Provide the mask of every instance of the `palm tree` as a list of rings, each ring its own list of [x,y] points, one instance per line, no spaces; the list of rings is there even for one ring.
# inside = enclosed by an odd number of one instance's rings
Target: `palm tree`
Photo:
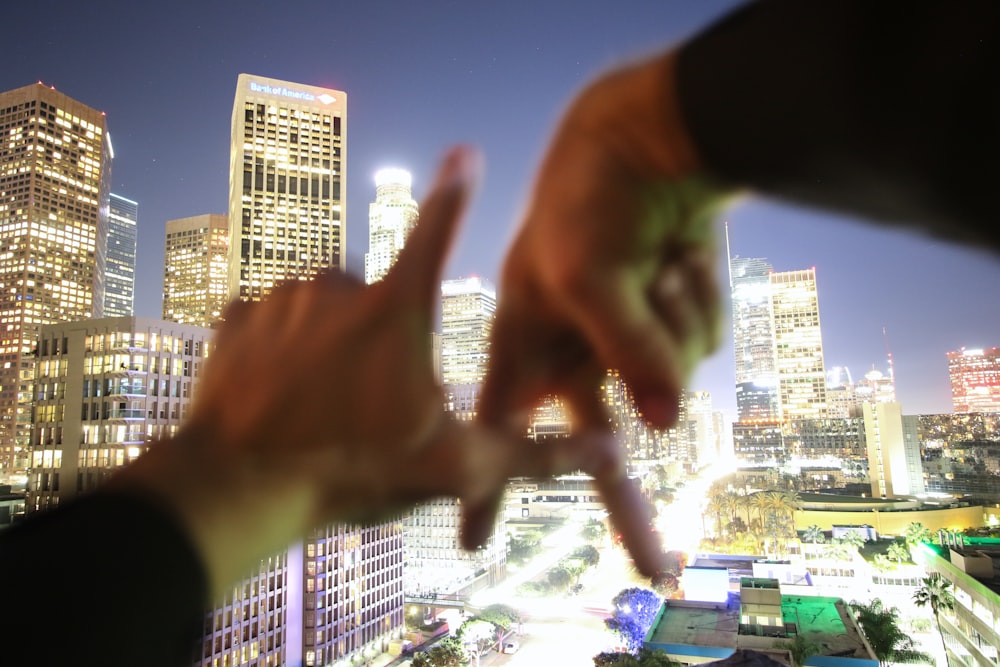
[[[780,643],[778,647],[787,650],[791,653],[794,665],[799,666],[803,665],[808,658],[819,653],[821,647],[801,634],[796,634],[792,640]]]
[[[903,543],[895,542],[887,549],[887,557],[890,559],[895,561],[900,564],[910,560],[910,551]]]
[[[931,533],[921,522],[911,522],[907,527],[904,534],[905,540],[908,546],[912,547],[920,543],[931,541]]]
[[[912,638],[903,631],[898,625],[899,610],[894,607],[885,607],[879,598],[875,598],[869,603],[851,602],[850,606],[859,626],[867,639],[881,665],[885,666],[892,662],[904,663],[913,662],[924,662],[933,663],[933,657],[916,649]]]
[[[808,527],[803,534],[803,539],[813,544],[824,543],[825,541],[825,535],[823,530],[819,526],[814,524]]]
[[[949,611],[955,609],[956,601],[952,591],[953,586],[951,582],[941,577],[939,573],[935,572],[922,579],[922,586],[916,590],[913,596],[913,601],[919,607],[930,606],[935,620],[947,661],[947,647],[945,643],[939,617],[940,610]]]
[[[722,523],[723,505],[720,496],[713,496],[708,501],[705,512],[709,513],[715,517],[716,525],[716,537],[721,536],[722,530]]]

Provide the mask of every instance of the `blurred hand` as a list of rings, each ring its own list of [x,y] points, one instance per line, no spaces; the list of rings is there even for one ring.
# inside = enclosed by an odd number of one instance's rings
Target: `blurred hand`
[[[510,475],[544,475],[571,470],[586,463],[581,457],[613,455],[613,447],[597,438],[581,448],[541,451],[516,438],[501,444],[497,434],[452,421],[445,413],[443,397],[432,370],[430,336],[434,306],[440,290],[440,274],[447,250],[478,174],[478,155],[460,148],[448,156],[397,265],[382,282],[369,286],[337,272],[283,285],[260,303],[235,303],[229,308],[199,386],[191,420],[174,440],[160,443],[122,474],[117,482],[150,490],[176,510],[202,556],[214,592],[220,592],[255,563],[323,522],[375,520],[435,496],[455,496],[475,505],[496,492]]]
[[[528,409],[546,394],[561,395],[569,404],[575,429],[606,432],[611,424],[597,392],[609,368],[620,371],[644,417],[655,426],[666,427],[676,422],[679,396],[696,361],[713,350],[718,342],[719,302],[713,274],[712,211],[721,201],[721,190],[699,175],[697,156],[686,135],[674,100],[672,55],[613,72],[588,87],[568,109],[545,156],[520,231],[506,259],[500,291],[500,303],[492,341],[490,366],[479,412],[486,423],[524,433]],[[651,512],[625,474],[622,456],[604,458],[600,466],[586,471],[593,474],[615,525],[643,574],[652,575],[662,567],[658,535],[650,531]],[[463,537],[468,548],[485,538],[499,500],[497,496],[465,510]]]

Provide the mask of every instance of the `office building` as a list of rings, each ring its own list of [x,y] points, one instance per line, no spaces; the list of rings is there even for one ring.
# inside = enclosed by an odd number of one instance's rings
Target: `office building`
[[[773,270],[772,265],[762,258],[742,258],[737,256],[729,259],[737,396],[746,399],[751,391],[755,398],[737,402],[738,416],[739,421],[777,419],[779,415],[775,362],[774,335],[771,307],[771,289],[769,277]]]
[[[485,377],[488,359],[489,336],[496,308],[496,291],[488,280],[478,277],[442,281],[442,295],[441,364],[441,380],[444,385],[469,385],[480,384]]]
[[[33,353],[41,325],[100,316],[103,311],[106,243],[112,149],[104,114],[40,83],[0,93],[0,131],[5,139],[0,156],[0,376],[0,471],[24,470],[30,431],[35,357]]]
[[[782,420],[826,418],[826,381],[815,269],[770,273],[771,307],[779,406]]]
[[[924,493],[925,487],[921,459],[918,417],[912,416],[903,416],[899,402],[864,403],[863,408],[865,435],[868,453],[872,498],[893,498],[903,496],[912,496]]]
[[[954,413],[983,412],[1000,412],[1000,348],[995,347],[988,349],[962,349],[947,353]]]
[[[454,498],[441,498],[414,508],[405,516],[406,594],[422,596],[431,593],[453,593],[473,585],[482,577],[492,586],[503,577],[506,566],[506,522],[502,513],[497,516],[492,535],[482,547],[472,553],[460,549],[457,531],[461,513],[461,505]],[[496,307],[496,291],[487,280],[474,278],[442,281],[442,320],[439,341],[440,376],[445,396],[445,407],[457,420],[467,421],[475,418],[478,408],[479,391],[486,372],[488,357],[488,340]]]
[[[229,291],[230,299],[259,300],[284,280],[313,278],[319,270],[345,268],[346,118],[346,93],[246,74],[239,75],[231,123],[229,213],[230,240]]]
[[[133,315],[134,303],[138,207],[138,203],[111,192],[110,199],[106,248],[105,287],[103,317],[126,317]]]
[[[411,173],[401,169],[382,169],[375,174],[376,192],[376,200],[369,205],[369,249],[365,256],[365,284],[371,284],[383,278],[395,262],[406,240],[416,223],[418,215],[418,206],[411,193]]]
[[[59,504],[66,499],[92,489],[118,469],[142,455],[157,440],[172,436],[188,413],[194,393],[195,384],[209,351],[211,330],[139,317],[121,317],[83,320],[41,326],[39,333],[35,386],[34,417],[31,432],[27,511],[31,512]]]
[[[213,327],[219,319],[228,300],[228,273],[229,229],[227,215],[205,214],[166,222],[162,316],[164,320],[206,327]]]

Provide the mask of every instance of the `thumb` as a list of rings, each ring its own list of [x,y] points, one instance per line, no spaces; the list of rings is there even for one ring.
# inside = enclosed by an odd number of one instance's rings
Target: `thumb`
[[[451,149],[446,155],[439,170],[432,190],[421,206],[417,225],[410,235],[396,263],[386,278],[403,295],[424,304],[430,304],[438,293],[441,272],[457,227],[481,172],[481,159],[477,151],[467,146],[460,146]]]

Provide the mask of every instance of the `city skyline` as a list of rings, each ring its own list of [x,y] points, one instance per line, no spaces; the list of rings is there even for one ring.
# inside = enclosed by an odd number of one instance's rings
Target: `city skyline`
[[[188,13],[104,1],[94,6],[58,8],[64,19],[38,36],[20,30],[9,37],[13,62],[0,73],[0,91],[42,81],[106,114],[117,157],[112,171],[112,190],[141,203],[135,314],[156,317],[160,312],[164,225],[167,220],[227,211],[229,116],[238,73],[249,72],[346,91],[352,98],[346,229],[347,266],[360,275],[367,238],[366,205],[373,195],[372,177],[380,166],[400,166],[412,172],[417,201],[427,192],[435,162],[447,145],[464,140],[482,146],[487,164],[486,177],[444,277],[474,275],[495,279],[539,158],[557,115],[573,93],[596,73],[623,59],[677,42],[710,23],[734,3],[712,2],[683,7],[643,3],[610,18],[604,5],[595,2],[485,7],[438,5],[414,7],[378,2],[340,6],[334,26],[321,17],[333,10],[306,3],[234,12],[215,6]],[[778,272],[815,266],[823,314],[824,349],[827,366],[848,366],[857,378],[874,365],[885,371],[884,326],[895,362],[898,395],[906,414],[951,411],[946,352],[964,347],[991,347],[1000,343],[1000,309],[977,295],[1000,278],[997,261],[982,252],[937,244],[912,234],[858,225],[834,216],[747,198],[727,212],[733,255],[768,258]],[[710,391],[715,405],[734,416],[732,343],[727,330],[717,354],[702,366],[689,388]],[[102,44],[86,37],[124,25],[157,26],[156,31],[121,28],[115,44]],[[11,24],[24,23],[54,2],[10,8]],[[243,38],[263,24],[272,31],[268,44]],[[728,283],[724,252],[718,254],[719,290]],[[180,49],[181,37],[196,46]],[[383,20],[391,10],[392,26]]]

